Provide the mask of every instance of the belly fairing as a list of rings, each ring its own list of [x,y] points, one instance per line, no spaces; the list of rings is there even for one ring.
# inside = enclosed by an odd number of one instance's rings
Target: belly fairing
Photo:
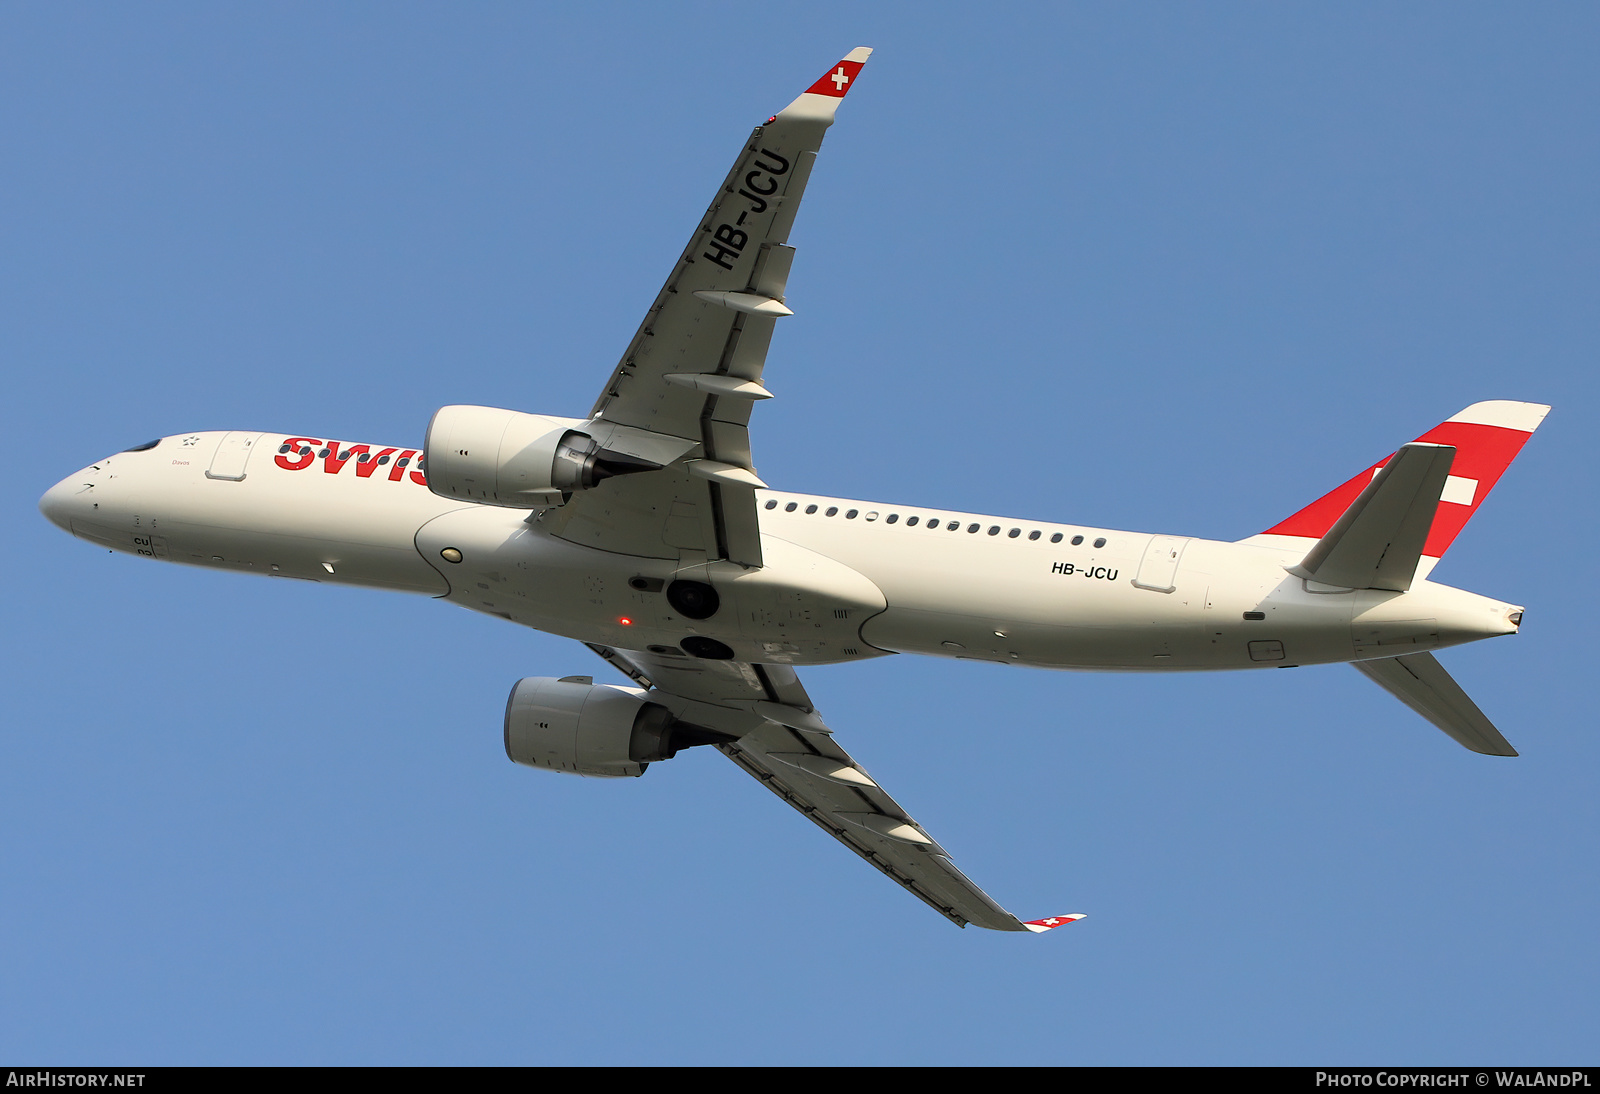
[[[884,596],[872,582],[842,563],[780,539],[763,537],[764,567],[754,569],[691,557],[676,560],[641,558],[596,550],[549,535],[524,513],[475,505],[434,518],[416,534],[417,549],[449,584],[449,599],[465,607],[580,641],[654,652],[662,656],[689,656],[684,649],[704,649],[695,639],[712,639],[738,661],[797,664],[831,663],[882,655],[859,637],[862,621],[885,608]],[[690,619],[674,608],[667,595],[673,581],[697,582],[715,589],[717,609],[705,618]]]

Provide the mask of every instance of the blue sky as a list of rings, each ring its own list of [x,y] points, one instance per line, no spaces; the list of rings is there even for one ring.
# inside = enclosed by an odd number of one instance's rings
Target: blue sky
[[[11,5],[0,12],[1,312],[12,462],[2,493],[11,552],[0,812],[0,1058],[42,1063],[1593,1063],[1600,1040],[1594,629],[1597,92],[1600,16],[1582,4],[806,6],[801,16],[740,5]],[[1524,633],[1440,656],[1524,755],[1504,762],[1465,752],[1347,667],[1171,677],[1059,674],[900,657],[804,674],[839,737],[994,896],[1021,915],[1087,911],[1086,922],[1036,939],[955,929],[820,834],[715,753],[698,749],[626,783],[579,780],[513,767],[500,750],[500,709],[517,677],[606,671],[583,647],[419,598],[249,579],[114,556],[64,536],[35,512],[38,494],[86,462],[158,434],[249,427],[414,444],[438,404],[472,402],[565,415],[586,411],[748,131],[858,43],[877,49],[825,144],[792,240],[800,249],[753,434],[761,476],[778,488],[1234,540],[1263,529],[1470,402],[1497,397],[1550,402],[1556,409],[1433,576],[1528,608]]]

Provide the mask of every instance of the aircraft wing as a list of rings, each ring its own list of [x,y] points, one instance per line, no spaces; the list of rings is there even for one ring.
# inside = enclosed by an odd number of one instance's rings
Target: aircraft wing
[[[715,746],[797,811],[957,925],[971,924],[995,930],[1041,932],[1084,917],[1078,913],[1024,923],[1005,910],[956,868],[943,848],[840,747],[816,711],[793,669],[786,666],[672,657],[591,645],[593,650],[651,692],[651,699],[669,707],[677,717],[738,738]]]
[[[754,130],[594,406],[591,417],[602,419],[595,439],[614,450],[626,451],[631,429],[676,439],[683,454],[663,470],[615,478],[545,514],[543,523],[554,535],[591,547],[645,557],[680,558],[686,550],[755,567],[762,565],[754,490],[763,485],[754,472],[747,427],[752,403],[771,396],[761,385],[767,350],[777,319],[792,314],[783,302],[794,250],[787,242],[815,157],[840,101],[854,82],[872,50],[857,47],[785,109]],[[621,428],[614,439],[605,430],[606,423]]]

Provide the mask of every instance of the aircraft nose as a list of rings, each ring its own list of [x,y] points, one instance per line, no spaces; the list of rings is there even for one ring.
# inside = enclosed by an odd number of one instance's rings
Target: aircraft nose
[[[71,520],[75,515],[81,517],[82,511],[86,506],[78,494],[85,487],[80,475],[66,478],[51,487],[39,500],[39,508],[42,514],[53,523],[68,533],[72,533]]]

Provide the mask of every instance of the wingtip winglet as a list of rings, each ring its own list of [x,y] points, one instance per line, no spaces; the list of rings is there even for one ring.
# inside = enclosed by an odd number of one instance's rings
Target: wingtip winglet
[[[770,125],[782,119],[790,121],[832,123],[839,104],[852,86],[872,52],[872,48],[861,46],[852,50],[819,79],[779,113],[772,116],[766,124]]]
[[[1073,913],[1065,915],[1048,917],[1042,919],[1023,922],[1023,926],[1032,933],[1043,933],[1064,925],[1086,918],[1086,913]]]
[[[870,47],[857,47],[851,51],[818,80],[806,90],[804,94],[822,96],[831,99],[842,99],[848,92],[872,52]]]

